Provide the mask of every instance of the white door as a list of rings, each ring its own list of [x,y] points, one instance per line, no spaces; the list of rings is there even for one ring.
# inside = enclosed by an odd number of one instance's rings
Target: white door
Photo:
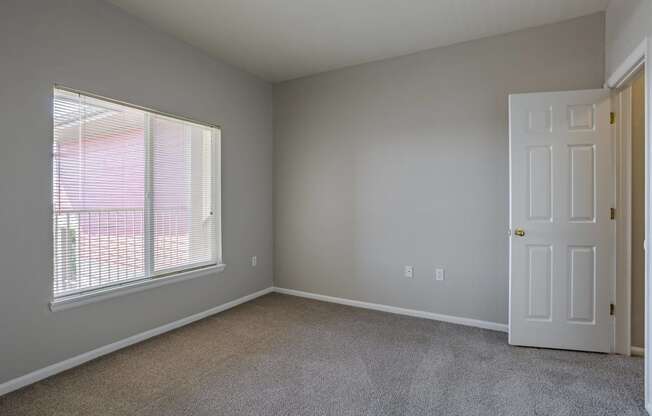
[[[614,185],[613,152],[610,128],[610,103],[608,90],[575,91],[510,95],[509,100],[510,134],[510,288],[509,343],[515,345],[606,352],[611,351],[612,329],[610,303],[614,278],[614,252],[615,223],[610,217],[615,198]]]

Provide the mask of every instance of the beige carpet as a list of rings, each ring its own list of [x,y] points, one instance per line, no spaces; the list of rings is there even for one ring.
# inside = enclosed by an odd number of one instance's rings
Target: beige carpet
[[[638,358],[509,347],[506,334],[426,320],[371,311],[276,294],[271,294],[251,302],[177,330],[112,354],[0,398],[0,415],[67,415],[478,415],[643,415],[643,360]]]

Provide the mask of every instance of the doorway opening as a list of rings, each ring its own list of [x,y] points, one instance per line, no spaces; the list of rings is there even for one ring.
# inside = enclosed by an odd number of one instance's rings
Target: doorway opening
[[[616,280],[614,348],[615,352],[626,355],[644,356],[645,343],[645,175],[646,167],[645,136],[646,132],[645,119],[646,100],[645,71],[643,66],[626,78],[616,90],[612,98],[612,107],[614,114],[615,132],[617,192],[617,267]]]

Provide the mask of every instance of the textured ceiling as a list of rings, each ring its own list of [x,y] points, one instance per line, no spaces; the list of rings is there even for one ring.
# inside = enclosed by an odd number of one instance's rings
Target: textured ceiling
[[[401,1],[377,0],[108,0],[114,4],[171,34],[221,59],[270,81],[281,81],[357,64],[403,55],[419,51],[560,21],[605,10],[609,0],[405,0]]]

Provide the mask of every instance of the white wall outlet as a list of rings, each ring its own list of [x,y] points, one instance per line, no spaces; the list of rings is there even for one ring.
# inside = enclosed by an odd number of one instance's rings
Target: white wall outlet
[[[438,281],[443,281],[445,277],[445,273],[443,268],[436,268],[435,273],[435,279]]]
[[[251,265],[252,267],[256,267],[257,265],[257,256],[252,256],[251,259]]]
[[[405,266],[404,269],[404,276],[408,278],[412,278],[414,274],[413,266]]]

